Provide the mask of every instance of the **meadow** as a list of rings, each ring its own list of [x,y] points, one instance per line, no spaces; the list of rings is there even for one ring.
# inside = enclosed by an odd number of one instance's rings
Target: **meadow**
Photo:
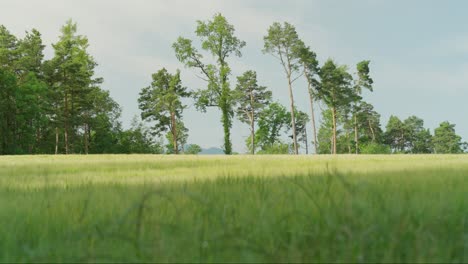
[[[468,155],[314,156],[181,156],[157,155],[99,155],[71,156],[0,156],[0,262],[445,262],[468,262]]]

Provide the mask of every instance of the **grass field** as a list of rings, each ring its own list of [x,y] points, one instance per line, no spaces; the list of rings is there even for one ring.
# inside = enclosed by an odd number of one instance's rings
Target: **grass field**
[[[86,156],[36,156],[0,157],[0,262],[221,262],[468,262],[468,156],[399,156],[256,156],[208,157],[204,156],[92,155]]]

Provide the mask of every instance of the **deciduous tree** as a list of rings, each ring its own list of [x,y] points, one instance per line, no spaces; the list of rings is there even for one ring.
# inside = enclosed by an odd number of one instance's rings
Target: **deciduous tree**
[[[272,103],[259,114],[258,124],[258,128],[255,134],[256,140],[255,139],[256,145],[261,150],[265,151],[273,146],[277,143],[282,143],[280,139],[281,135],[288,130],[291,123],[290,114],[282,104],[276,102]],[[249,148],[251,148],[250,143],[250,137],[247,141]]]
[[[211,21],[197,21],[197,28],[195,32],[201,41],[201,48],[212,56],[216,63],[210,64],[192,44],[192,40],[181,37],[173,44],[177,59],[190,68],[197,68],[203,76],[202,78],[207,82],[207,88],[199,90],[193,94],[196,100],[196,105],[199,110],[206,111],[206,107],[216,107],[220,109],[222,114],[221,120],[224,132],[224,151],[227,155],[232,154],[232,145],[230,137],[230,130],[232,126],[233,108],[234,101],[232,91],[230,87],[229,78],[231,74],[231,70],[228,64],[227,60],[232,54],[240,58],[242,49],[246,43],[235,36],[235,30],[233,25],[229,24],[225,17],[220,14],[216,14]]]
[[[188,145],[185,151],[185,154],[194,155],[195,155],[201,152],[202,150],[202,149],[199,145],[195,144],[191,144],[189,145]]]

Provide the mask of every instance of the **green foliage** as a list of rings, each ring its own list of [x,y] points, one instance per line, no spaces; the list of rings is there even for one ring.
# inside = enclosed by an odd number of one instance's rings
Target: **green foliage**
[[[15,65],[18,58],[18,41],[16,37],[10,33],[6,27],[0,24],[0,67],[4,69],[9,71],[14,72],[16,69]]]
[[[16,79],[15,75],[8,71],[4,69],[0,68],[0,135],[0,154],[14,154],[16,151],[16,146],[14,130],[13,130],[16,118],[15,114],[16,110],[15,93],[17,88]]]
[[[317,147],[318,154],[332,154],[333,150],[332,148],[333,142],[333,132],[332,130],[333,126],[332,111],[329,109],[324,109],[326,110],[322,111],[322,115],[321,124],[318,131],[318,149]]]
[[[264,36],[264,47],[263,52],[271,55],[278,59],[279,59],[288,78],[293,74],[298,71],[301,64],[300,53],[304,47],[304,43],[300,39],[297,33],[295,28],[292,24],[285,22],[282,24],[278,22],[274,22],[269,28],[266,36]]]
[[[19,57],[16,62],[16,66],[17,70],[22,76],[26,76],[30,73],[34,73],[38,77],[41,79],[44,77],[43,74],[42,64],[44,57],[43,53],[45,46],[43,44],[40,32],[34,29],[30,32],[26,32],[26,37],[18,42],[18,49]]]
[[[24,78],[22,82],[17,89],[15,98],[17,111],[16,116],[17,135],[19,136],[20,140],[17,151],[21,154],[29,153],[30,154],[39,152],[37,144],[37,132],[47,127],[49,123],[47,116],[48,105],[46,100],[48,91],[47,86],[44,82],[39,80],[33,72],[29,72]]]
[[[380,142],[383,135],[383,132],[380,126],[380,114],[374,110],[374,106],[364,101],[360,101],[356,108],[357,126],[360,132],[360,142],[370,142],[368,141],[376,142]]]
[[[89,95],[91,97],[86,101],[91,104],[88,109],[86,116],[87,125],[85,127],[89,136],[85,136],[90,141],[89,153],[117,153],[115,146],[119,141],[119,136],[121,132],[121,125],[119,121],[121,113],[121,108],[110,96],[109,92],[96,87],[92,89]],[[86,152],[85,148],[82,152]]]
[[[161,144],[154,139],[147,127],[135,117],[132,121],[132,125],[130,129],[120,132],[119,139],[118,137],[117,153],[121,153],[132,154],[136,153],[145,154],[159,154],[164,153]]]
[[[385,135],[386,139],[386,143],[392,148],[393,152],[402,152],[405,150],[407,138],[408,137],[406,128],[405,127],[403,122],[397,117],[392,115],[393,116],[390,116],[389,120],[386,126],[386,130]]]
[[[394,116],[391,116],[386,127],[385,138],[386,143],[392,148],[393,152],[402,153],[432,153],[433,151],[432,136],[429,130],[424,128],[424,121],[416,116],[409,116],[406,120],[402,121],[398,118]]]
[[[274,143],[265,147],[258,151],[258,154],[263,155],[271,155],[286,154],[290,154],[290,150],[291,146],[287,144],[278,141]]]
[[[195,144],[189,144],[186,148],[184,152],[186,154],[192,155],[196,155],[202,151],[202,149],[199,145]]]
[[[403,122],[405,126],[407,131],[406,136],[407,134],[407,144],[406,142],[407,151],[411,153],[425,153],[425,154],[433,152],[432,136],[429,130],[424,128],[424,122],[422,119],[415,116],[410,116]]]
[[[366,60],[368,61],[362,61],[358,63],[356,67],[357,71],[357,77],[355,83],[355,90],[359,96],[362,92],[363,88],[367,89],[372,92],[373,90],[373,80],[370,76],[370,66],[369,68],[370,61]]]
[[[368,144],[361,145],[361,154],[391,154],[391,148],[387,145],[379,143],[366,143]]]
[[[290,115],[284,106],[277,102],[272,103],[260,113],[258,123],[258,128],[255,135],[255,140],[257,147],[261,150],[265,151],[276,144],[276,143],[280,143],[280,138],[281,134],[287,131],[289,127],[291,122]],[[252,141],[248,138],[247,142],[248,144]]]
[[[221,121],[223,126],[224,134],[224,150],[227,155],[232,154],[232,145],[230,137],[230,130],[232,126],[233,108],[234,103],[232,90],[230,89],[229,78],[231,74],[231,70],[226,60],[230,55],[241,56],[241,49],[245,46],[245,42],[238,39],[235,35],[235,30],[233,26],[229,24],[225,17],[220,14],[215,14],[212,20],[206,21],[197,21],[197,28],[195,32],[200,39],[202,49],[211,54],[217,64],[206,64],[202,61],[203,57],[196,48],[193,47],[191,40],[181,37],[172,45],[179,61],[189,68],[197,68],[204,76],[205,81],[207,81],[207,88],[196,91],[194,95],[196,102],[196,106],[199,110],[206,111],[206,107],[218,107],[222,113]]]
[[[455,129],[455,125],[446,121],[441,123],[439,127],[435,129],[434,134],[433,140],[434,148],[435,153],[439,154],[458,153],[463,153],[461,138],[460,136],[456,134]]]
[[[320,70],[319,64],[316,53],[312,51],[310,47],[307,47],[303,45],[300,45],[297,56],[299,59],[301,66],[302,64],[302,69],[308,83],[310,84],[309,89],[317,88],[319,81],[317,78]],[[315,91],[312,93],[315,94]]]
[[[355,93],[351,87],[352,76],[347,72],[347,66],[338,66],[330,59],[325,62],[320,71],[321,84],[318,88],[318,96],[329,108],[333,108],[337,109],[348,106],[353,101],[355,97]]]

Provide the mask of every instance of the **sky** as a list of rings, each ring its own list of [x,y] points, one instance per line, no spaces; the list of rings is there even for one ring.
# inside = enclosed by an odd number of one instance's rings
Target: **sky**
[[[443,121],[455,122],[457,133],[468,141],[468,33],[466,13],[468,2],[460,0],[306,0],[302,1],[264,0],[196,0],[134,0],[130,1],[112,0],[0,0],[0,22],[18,37],[23,37],[26,30],[37,29],[41,32],[46,49],[46,59],[54,55],[50,44],[57,42],[61,27],[69,18],[78,24],[78,34],[88,36],[90,44],[89,51],[99,64],[95,74],[105,79],[103,86],[122,107],[122,124],[128,128],[133,117],[140,114],[137,102],[140,90],[151,83],[151,74],[164,67],[173,72],[180,68],[184,86],[192,90],[203,88],[207,85],[198,78],[196,70],[185,68],[176,58],[171,46],[179,36],[191,38],[199,45],[194,33],[197,20],[208,20],[216,13],[222,13],[235,28],[237,37],[247,42],[242,58],[232,57],[228,60],[232,69],[231,86],[235,87],[235,78],[247,70],[257,70],[259,84],[269,87],[273,92],[273,98],[286,105],[289,101],[286,79],[279,63],[274,57],[262,53],[263,37],[272,23],[286,21],[296,26],[299,35],[317,54],[322,63],[329,58],[346,65],[352,70],[359,61],[371,60],[371,75],[374,80],[374,93],[365,92],[364,99],[372,104],[382,117],[383,128],[392,114],[402,119],[415,115],[425,120],[425,126],[433,130]],[[188,101],[189,106],[184,113],[184,121],[190,132],[189,142],[205,147],[221,147],[223,140],[220,111],[210,108],[207,113],[197,112],[192,102]],[[235,121],[232,130],[233,149],[238,152],[246,152],[245,141],[249,134],[248,125]],[[294,95],[299,109],[307,112],[309,108],[305,81],[299,80],[294,85]]]

